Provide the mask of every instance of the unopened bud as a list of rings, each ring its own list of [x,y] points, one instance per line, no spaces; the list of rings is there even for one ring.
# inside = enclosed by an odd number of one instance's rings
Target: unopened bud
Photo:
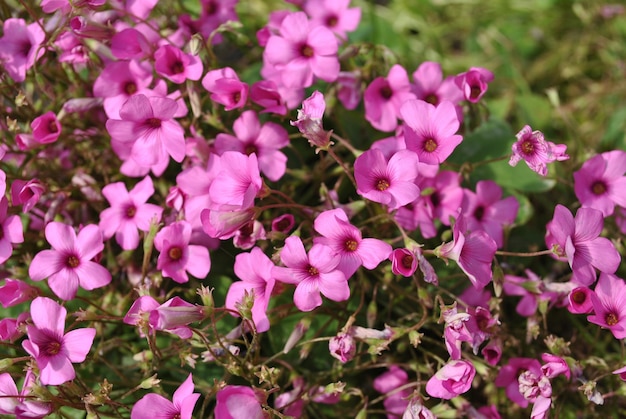
[[[146,390],[151,389],[159,385],[159,384],[161,380],[157,378],[157,374],[154,374],[154,375],[143,381],[139,384],[139,387]]]

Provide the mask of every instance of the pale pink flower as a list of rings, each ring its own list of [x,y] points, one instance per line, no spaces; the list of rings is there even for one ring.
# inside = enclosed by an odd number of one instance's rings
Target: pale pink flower
[[[136,249],[139,243],[138,229],[145,232],[149,231],[152,222],[159,222],[163,211],[161,207],[145,202],[155,193],[151,177],[146,177],[128,192],[123,182],[118,182],[107,185],[102,189],[102,193],[112,206],[102,211],[100,215],[101,220],[99,225],[106,240],[114,235],[118,244],[125,250],[131,250]]]
[[[392,253],[392,247],[388,244],[381,240],[372,238],[363,238],[360,230],[351,224],[344,210],[339,208],[332,210],[324,211],[315,218],[314,229],[323,237],[314,237],[314,243],[327,246],[341,258],[336,268],[344,273],[346,280],[350,278],[361,265],[370,270],[375,268]]]
[[[345,40],[347,36],[347,32],[351,32],[355,30],[360,22],[361,14],[361,9],[357,7],[353,8],[349,8],[350,0],[308,0],[304,5],[304,11],[310,16],[312,25],[322,25],[333,31],[339,37]]]
[[[451,360],[439,370],[428,381],[426,385],[426,392],[432,397],[440,398],[448,400],[453,398],[468,391],[470,388],[476,372],[475,368],[471,362],[463,360]]]
[[[364,95],[365,117],[377,130],[388,132],[396,129],[398,118],[406,119],[406,116],[401,113],[401,108],[403,104],[409,100],[415,100],[415,96],[411,91],[411,87],[406,70],[401,66],[396,64],[390,70],[387,77],[379,77],[373,80],[365,90]]]
[[[246,83],[240,81],[235,71],[229,67],[212,70],[207,73],[202,80],[202,86],[211,93],[210,98],[215,102],[224,105],[226,111],[244,107],[247,101],[249,87]]]
[[[40,371],[40,382],[44,385],[58,385],[74,379],[76,374],[72,363],[80,363],[84,361],[92,345],[96,332],[95,328],[86,328],[78,329],[65,333],[65,322],[67,313],[66,309],[51,299],[44,297],[37,297],[31,304],[30,312],[33,324],[27,326],[28,339],[22,342],[23,347],[35,360]]]
[[[387,371],[374,379],[373,386],[375,390],[382,394],[387,395],[383,402],[387,415],[387,419],[396,419],[403,414],[409,404],[408,397],[411,393],[411,388],[406,388],[399,391],[393,391],[409,382],[408,374],[402,369],[396,365],[391,365]]]
[[[574,172],[574,190],[576,195],[583,207],[593,208],[601,211],[604,217],[612,215],[614,211],[615,206],[626,207],[626,151],[618,150],[613,150],[595,156],[586,161],[578,171]]]
[[[5,308],[11,307],[26,301],[30,301],[34,298],[39,295],[39,289],[30,285],[23,281],[16,279],[6,278],[3,285],[0,286],[0,304]]]
[[[465,99],[472,103],[476,103],[480,100],[487,90],[489,82],[493,81],[494,76],[492,72],[486,69],[479,67],[473,67],[468,71],[460,74],[456,76],[455,81],[456,84],[463,92]]]
[[[511,358],[505,366],[501,367],[495,380],[494,383],[497,387],[506,387],[506,395],[508,399],[516,403],[523,408],[527,407],[530,401],[519,391],[521,390],[518,378],[522,372],[530,370],[537,372],[539,375],[543,375],[541,372],[541,365],[536,359],[528,358]]]
[[[298,110],[297,121],[290,121],[290,124],[297,127],[304,137],[308,140],[311,145],[323,149],[333,144],[330,140],[331,133],[323,129],[322,121],[326,104],[323,94],[316,90],[311,96],[302,102],[302,109]]]
[[[205,316],[204,307],[189,303],[179,297],[175,297],[149,311],[148,319],[149,325],[155,330],[167,331],[175,334],[184,339],[188,339],[192,337],[193,332],[187,325],[191,323],[203,320]]]
[[[431,164],[442,164],[454,150],[464,138],[456,133],[461,124],[452,103],[448,101],[443,101],[436,107],[426,102],[419,100],[409,100],[402,105],[400,112],[404,121],[404,135],[407,149],[417,152],[420,162]]]
[[[36,380],[35,376],[29,368],[26,373],[21,391],[18,392],[17,387],[13,379],[8,372],[0,374],[0,414],[9,415],[18,419],[38,419],[46,417],[52,410],[53,406],[49,403],[37,401],[37,396],[31,393],[31,389]]]
[[[0,62],[8,74],[14,81],[19,83],[25,81],[26,71],[29,69],[44,55],[45,49],[42,45],[45,39],[45,34],[40,23],[34,22],[27,25],[23,19],[13,18],[9,18],[4,21],[3,30],[3,35],[0,39]]]
[[[516,134],[517,140],[512,146],[512,154],[508,164],[515,167],[520,160],[524,160],[530,169],[543,176],[547,176],[547,164],[557,160],[565,160],[569,158],[565,153],[566,145],[558,145],[544,140],[543,132],[537,131],[533,131],[530,126],[526,125]]]
[[[274,113],[280,115],[286,115],[287,109],[283,100],[278,90],[278,87],[274,81],[268,80],[262,80],[254,83],[250,88],[249,94],[251,101],[264,108],[260,113]]]
[[[610,330],[616,339],[622,339],[626,338],[626,284],[623,279],[611,274],[601,273],[594,291],[590,296],[593,307],[594,313],[587,317],[588,321]]]
[[[81,229],[77,235],[71,226],[58,222],[50,222],[45,229],[46,240],[51,244],[52,249],[41,251],[34,256],[29,268],[29,276],[34,281],[40,281],[48,277],[48,284],[52,291],[60,298],[64,300],[70,300],[74,298],[79,286],[88,291],[108,285],[111,281],[111,275],[107,269],[92,260],[104,249],[102,234],[98,226],[91,224]]]
[[[189,222],[182,220],[169,225],[160,230],[156,235],[154,239],[155,248],[160,252],[157,262],[157,269],[161,270],[164,277],[169,277],[179,283],[185,283],[189,280],[187,272],[200,279],[204,279],[210,271],[211,265],[211,261],[208,249],[203,246],[189,244],[191,239],[192,228]]]
[[[243,211],[253,206],[255,197],[261,189],[263,183],[260,174],[258,160],[256,154],[247,155],[234,151],[225,151],[220,158],[220,164],[212,171],[216,174],[214,179],[209,188],[209,193],[211,204],[210,209],[221,211]]]
[[[307,255],[301,239],[297,236],[290,236],[285,241],[285,245],[280,253],[280,259],[286,267],[272,267],[272,276],[279,281],[296,285],[294,296],[294,304],[302,311],[311,311],[322,304],[321,294],[334,301],[346,301],[350,295],[350,291],[347,280],[344,274],[338,267],[341,259],[340,255],[335,253],[330,247],[322,244],[314,244]]]
[[[21,243],[24,241],[22,221],[19,215],[8,215],[8,200],[3,196],[0,200],[0,233],[2,233],[0,237],[0,263],[6,262],[11,256],[13,252],[13,245]]]
[[[420,189],[416,184],[419,160],[417,154],[409,150],[400,150],[387,159],[379,149],[371,149],[366,151],[357,158],[354,164],[354,174],[357,186],[357,193],[367,199],[387,206],[389,210],[394,210],[415,200],[420,195]]]
[[[216,397],[217,402],[214,411],[215,419],[264,419],[269,418],[269,414],[262,409],[262,405],[265,401],[260,393],[250,387],[244,386],[228,385],[217,392]]]
[[[198,80],[201,78],[203,69],[202,61],[196,56],[185,53],[179,49],[171,45],[161,45],[154,54],[155,64],[155,71],[160,75],[175,83],[181,84],[186,80]]]
[[[332,356],[337,359],[341,362],[344,363],[348,362],[353,359],[356,353],[356,344],[352,335],[348,333],[339,332],[336,336],[332,337],[329,342],[329,351]]]
[[[337,87],[338,85],[337,97],[344,107],[349,110],[354,110],[358,105],[360,103],[362,94],[361,89],[361,83],[360,74],[356,72],[340,72],[336,81]]]
[[[201,393],[194,393],[194,386],[192,374],[190,373],[187,378],[178,388],[173,395],[173,400],[171,401],[158,394],[151,393],[146,395],[136,402],[131,411],[131,419],[192,419],[193,410],[197,401]]]
[[[454,83],[455,76],[449,76],[444,79],[441,64],[436,62],[427,61],[420,64],[420,65],[413,74],[413,91],[418,99],[422,100],[436,106],[443,101],[450,101],[456,105],[464,99],[462,90]]]
[[[200,217],[203,231],[210,237],[225,240],[234,236],[243,227],[254,220],[255,212],[255,208],[249,208],[244,210],[228,211],[219,211],[207,209],[202,210]]]

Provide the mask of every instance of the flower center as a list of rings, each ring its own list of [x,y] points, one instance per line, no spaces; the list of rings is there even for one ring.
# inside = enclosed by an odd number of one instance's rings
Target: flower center
[[[573,292],[571,297],[574,302],[579,305],[583,304],[586,300],[586,296],[585,292],[581,291],[582,290],[578,290]]]
[[[241,99],[241,93],[239,92],[237,92],[232,95],[232,99],[234,103],[239,103]]]
[[[376,184],[376,189],[380,191],[384,191],[387,190],[390,186],[390,184],[388,180],[384,179],[379,179]]]
[[[307,271],[311,276],[315,276],[319,275],[319,272],[317,268],[316,268],[311,265],[310,265],[307,267]]]
[[[146,120],[146,123],[152,128],[160,128],[161,126],[161,120],[153,117]]]
[[[255,145],[253,144],[248,144],[245,149],[245,153],[248,155],[250,155],[257,152],[257,149]]]
[[[476,208],[473,215],[478,221],[482,221],[484,215],[484,211],[485,211],[483,206],[480,206]]]
[[[610,312],[612,313],[607,313],[605,317],[605,321],[608,326],[613,326],[617,324],[618,322],[618,318],[615,313]]]
[[[441,202],[441,198],[438,192],[433,192],[430,196],[431,201],[434,207],[438,207]]]
[[[438,145],[436,141],[434,139],[430,138],[424,142],[423,149],[427,152],[431,153],[435,151],[438,147]]]
[[[182,62],[180,61],[175,61],[170,67],[171,72],[174,74],[179,74],[184,72],[185,68]]]
[[[426,102],[431,104],[436,105],[439,103],[439,100],[437,96],[433,93],[427,95],[424,99]]]
[[[314,51],[312,47],[306,44],[302,46],[300,50],[301,55],[308,58],[313,57],[314,53]]]
[[[326,18],[326,26],[331,28],[336,26],[338,22],[338,20],[337,16],[331,15]]]
[[[414,258],[412,255],[404,255],[401,260],[401,263],[403,267],[407,269],[411,269],[413,264]]]
[[[531,155],[534,153],[535,147],[535,146],[531,140],[526,140],[522,142],[521,147],[522,152],[527,155]]]
[[[217,7],[213,1],[210,1],[205,3],[205,10],[207,15],[212,15],[216,13],[217,11]]]
[[[55,121],[53,120],[51,120],[48,125],[48,131],[51,133],[57,133],[58,131],[58,127]]]
[[[388,100],[393,96],[393,92],[390,86],[388,85],[381,87],[380,91],[380,95],[385,99]]]
[[[602,181],[597,181],[592,184],[591,189],[594,195],[600,195],[604,194],[607,190],[606,184]]]
[[[481,92],[481,90],[479,86],[471,86],[470,94],[470,98],[473,99],[477,99],[479,96]]]
[[[31,41],[27,39],[22,41],[18,48],[19,53],[23,56],[26,57],[28,56],[32,47]]]
[[[130,81],[126,83],[123,90],[124,90],[124,92],[130,96],[137,92],[137,86],[135,82],[131,81]]]
[[[358,246],[358,244],[356,240],[352,239],[347,239],[344,244],[344,248],[346,251],[353,252],[357,250]]]
[[[183,253],[181,248],[179,247],[173,247],[169,249],[168,254],[169,258],[175,261],[181,259]]]
[[[61,348],[61,343],[55,340],[50,341],[46,343],[47,344],[42,345],[42,352],[49,356],[52,356],[56,355],[60,352]]]
[[[66,261],[66,266],[70,268],[76,268],[80,265],[80,261],[78,257],[75,255],[69,255]]]
[[[136,206],[131,204],[126,209],[125,213],[127,218],[133,218],[135,215],[137,210]]]

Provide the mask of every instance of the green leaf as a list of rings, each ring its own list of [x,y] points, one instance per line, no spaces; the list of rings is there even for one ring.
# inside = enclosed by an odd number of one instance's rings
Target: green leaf
[[[483,179],[491,179],[504,188],[507,188],[521,192],[544,192],[553,188],[557,184],[554,179],[545,178],[537,174],[527,167],[525,163],[521,162],[515,167],[510,166],[507,161],[499,161],[489,164],[477,167],[470,176],[473,183]]]
[[[462,164],[469,162],[475,163],[490,159],[504,156],[511,152],[511,146],[515,139],[515,135],[510,127],[505,121],[498,119],[490,119],[474,131],[464,137],[463,142],[459,145],[448,159],[451,163]]]

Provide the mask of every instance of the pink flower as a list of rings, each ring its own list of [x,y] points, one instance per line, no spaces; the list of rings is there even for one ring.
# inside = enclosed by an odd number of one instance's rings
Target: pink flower
[[[210,237],[225,240],[234,236],[243,227],[254,220],[255,212],[255,208],[249,208],[245,210],[233,211],[219,211],[207,209],[202,210],[200,217],[203,231]]]
[[[57,385],[62,384],[75,378],[75,370],[71,363],[80,363],[84,361],[92,345],[96,332],[95,328],[85,328],[73,330],[67,333],[64,332],[66,317],[67,313],[66,309],[47,297],[37,297],[31,304],[30,312],[33,324],[27,326],[28,339],[22,342],[22,346],[30,355],[34,357],[40,371],[40,382],[44,385]]]
[[[257,332],[264,332],[269,330],[270,324],[266,313],[269,303],[271,295],[275,285],[275,280],[272,274],[272,270],[275,265],[263,252],[260,248],[256,247],[249,253],[240,253],[235,257],[234,273],[242,280],[237,282],[233,282],[230,287],[226,296],[225,307],[231,310],[237,311],[237,304],[241,303],[245,293],[253,294],[254,298],[254,303],[252,307],[252,316]]]
[[[348,8],[350,0],[308,0],[304,5],[304,10],[311,18],[312,25],[322,25],[333,31],[339,37],[345,40],[348,32],[354,31],[357,27],[360,21],[361,15],[361,9],[357,7],[355,8]]]
[[[415,252],[405,248],[399,248],[394,250],[389,257],[392,263],[392,272],[396,275],[401,275],[407,277],[409,277],[413,275],[417,269],[418,263],[418,259],[416,256]]]
[[[263,399],[261,394],[257,393],[252,387],[228,385],[217,392],[216,397],[217,402],[214,410],[215,419],[262,419],[270,417],[262,408]]]
[[[465,190],[462,207],[463,213],[468,215],[466,216],[469,231],[483,230],[495,241],[498,248],[503,247],[503,228],[512,225],[515,220],[519,207],[519,203],[513,195],[501,200],[503,190],[494,182],[490,180],[483,180],[476,183],[476,194],[469,190]]]
[[[171,45],[161,45],[154,54],[155,64],[155,69],[157,73],[175,83],[181,84],[186,80],[198,80],[202,77],[203,66],[201,60],[196,56],[185,53],[179,49]]]
[[[588,278],[586,274],[592,266],[605,273],[614,273],[618,268],[621,258],[611,241],[600,236],[604,224],[602,212],[591,208],[578,208],[575,219],[567,208],[559,204],[555,208],[554,216],[548,227],[548,231],[551,235],[557,247],[557,256],[566,256],[570,266],[576,275],[577,271],[586,275],[578,275],[577,280],[581,285],[590,285],[596,277]]]
[[[337,87],[338,85],[337,97],[344,107],[349,110],[353,110],[357,107],[361,100],[361,82],[359,72],[340,72],[336,81]]]
[[[399,150],[388,159],[384,156],[383,152],[377,149],[371,149],[366,151],[357,158],[354,164],[354,174],[357,186],[357,193],[367,199],[387,206],[389,210],[394,210],[415,200],[420,195],[420,190],[415,182],[418,176],[418,166],[419,162],[417,154],[408,150]]]
[[[237,108],[241,108],[246,105],[248,94],[248,85],[240,81],[235,71],[231,67],[226,67],[221,69],[212,70],[207,73],[202,80],[202,86],[211,93],[211,99],[215,102],[224,105],[226,112]]]
[[[413,90],[417,98],[436,106],[443,101],[449,101],[456,104],[463,100],[463,93],[454,82],[455,76],[449,76],[444,81],[441,65],[436,62],[426,61],[421,64],[412,75],[413,79]]]
[[[216,153],[221,155],[227,151],[236,151],[245,155],[256,154],[260,171],[271,181],[277,181],[282,177],[286,169],[287,157],[278,150],[290,144],[287,132],[282,126],[272,122],[268,122],[262,125],[254,111],[245,111],[234,122],[233,129],[235,136],[222,133],[218,134],[215,140],[214,147]]]
[[[349,362],[356,354],[356,344],[352,335],[348,333],[340,332],[335,336],[330,339],[329,344],[329,351],[331,355],[338,360],[343,363]]]
[[[130,60],[134,59],[141,60],[151,55],[151,46],[150,42],[142,32],[134,28],[126,28],[115,34],[111,39],[111,53],[117,58],[121,60]]]
[[[298,110],[297,121],[290,121],[290,124],[297,127],[302,134],[309,142],[311,146],[316,146],[322,150],[333,144],[330,140],[330,132],[323,130],[322,120],[326,105],[323,94],[316,90],[311,96],[302,102],[302,109]]]
[[[234,151],[226,151],[221,156],[219,165],[214,169],[215,177],[209,188],[209,193],[211,204],[210,208],[213,210],[226,211],[243,211],[253,206],[255,197],[261,189],[262,185],[257,157],[256,154],[247,155]]]
[[[148,319],[150,326],[156,330],[161,330],[173,333],[184,339],[188,339],[192,337],[193,331],[186,325],[203,320],[205,316],[204,307],[192,304],[178,297],[174,297],[150,311]]]
[[[521,392],[521,387],[517,378],[525,371],[532,370],[542,375],[541,370],[541,365],[536,359],[528,358],[511,358],[507,364],[500,369],[494,383],[498,387],[506,387],[506,394],[509,399],[524,408],[528,406],[529,402]]]
[[[612,372],[613,374],[617,374],[621,380],[626,382],[626,366]]]
[[[448,400],[468,391],[470,388],[476,371],[472,363],[464,360],[452,360],[445,365],[430,378],[426,385],[426,391],[430,396]]]
[[[7,215],[8,207],[8,200],[3,196],[0,200],[0,233],[2,233],[0,237],[0,264],[6,262],[11,256],[13,252],[13,244],[21,243],[24,241],[22,221],[19,215]]]
[[[271,228],[273,232],[279,232],[285,234],[289,233],[295,225],[295,217],[291,214],[284,214],[277,217],[272,221]]]
[[[11,197],[13,206],[23,204],[22,211],[25,213],[30,211],[39,201],[42,195],[45,191],[45,188],[41,181],[34,179],[27,181],[16,179],[11,185]]]
[[[5,308],[11,307],[26,301],[29,301],[39,295],[39,289],[30,285],[23,281],[15,279],[6,278],[3,285],[0,288],[0,304]]]
[[[280,259],[286,267],[272,267],[272,276],[279,281],[296,285],[294,296],[294,304],[302,311],[311,311],[322,304],[321,294],[334,301],[344,301],[349,298],[350,292],[347,280],[344,274],[338,267],[341,259],[340,255],[335,253],[330,247],[323,244],[314,244],[307,255],[300,237],[290,236],[285,241],[285,245],[280,253]]]
[[[254,83],[250,88],[250,99],[258,105],[264,108],[260,113],[274,113],[280,115],[286,115],[287,109],[275,82],[270,80],[262,80]]]
[[[447,158],[462,141],[462,136],[456,134],[460,123],[453,104],[448,101],[443,101],[436,107],[426,102],[419,100],[409,100],[402,105],[400,112],[405,123],[404,135],[407,149],[417,152],[420,162],[431,164],[442,164]]]
[[[594,314],[587,317],[588,321],[610,330],[616,339],[622,339],[626,338],[626,284],[623,279],[611,274],[601,273],[596,286],[595,292],[590,295],[593,306]]]
[[[132,250],[137,248],[139,241],[138,229],[145,232],[149,231],[152,220],[159,223],[163,210],[160,206],[145,203],[154,194],[154,188],[150,177],[145,177],[129,193],[123,182],[118,182],[107,185],[102,189],[102,193],[112,206],[102,211],[100,215],[101,220],[99,225],[106,240],[114,235],[118,244],[125,250]]]
[[[31,388],[36,379],[32,371],[28,369],[25,377],[21,392],[17,392],[17,387],[13,379],[8,372],[0,374],[0,414],[9,415],[18,419],[38,419],[46,417],[52,410],[52,404],[37,401],[37,396],[31,393]]]
[[[146,395],[136,402],[131,411],[131,419],[191,419],[194,407],[201,393],[194,393],[194,387],[192,373],[187,378],[178,388],[173,394],[173,398],[172,402],[160,395],[151,393]]]
[[[83,289],[91,290],[108,285],[111,281],[111,274],[101,265],[92,261],[104,248],[102,234],[97,225],[88,225],[81,229],[77,236],[71,226],[58,222],[50,222],[45,229],[46,240],[52,245],[52,249],[40,251],[33,259],[29,268],[29,276],[34,281],[40,281],[48,277],[48,284],[52,291],[60,298],[64,300],[69,300],[73,299],[80,285]]]
[[[456,85],[462,90],[466,100],[470,101],[472,103],[477,103],[482,97],[487,90],[489,82],[493,81],[494,76],[492,72],[486,69],[479,67],[473,67],[468,71],[460,74],[456,76],[455,81]]]
[[[148,97],[142,94],[138,94],[129,98],[119,111],[121,119],[109,119],[106,123],[106,127],[113,140],[120,142],[131,149],[130,156],[139,165],[148,167],[156,164],[165,156],[170,155],[176,162],[181,162],[185,156],[185,140],[184,131],[180,124],[173,119],[178,110],[178,105],[175,100],[164,97]]]
[[[13,18],[9,18],[4,21],[3,30],[3,35],[0,39],[0,62],[13,80],[19,83],[25,80],[26,71],[32,67],[38,59],[42,57],[45,52],[45,48],[40,48],[45,39],[45,35],[40,22],[34,22],[28,25],[23,19]]]
[[[544,299],[541,294],[544,290],[543,283],[539,277],[533,272],[527,269],[525,272],[528,278],[510,275],[505,275],[504,280],[503,288],[506,295],[522,296],[522,298],[516,306],[516,312],[522,316],[529,317],[536,313],[540,299]]]
[[[109,118],[116,119],[120,118],[120,110],[126,101],[133,95],[138,94],[146,93],[149,85],[152,81],[152,69],[149,63],[136,60],[118,61],[107,64],[96,79],[93,86],[93,93],[95,97],[100,97],[104,98],[104,106],[105,112]]]
[[[330,247],[334,253],[341,258],[337,267],[343,273],[348,280],[362,264],[366,269],[374,269],[391,254],[393,247],[379,239],[369,238],[363,239],[361,231],[350,223],[344,210],[339,208],[332,210],[324,211],[315,218],[314,229],[323,236],[314,238],[314,243]]]
[[[211,267],[211,262],[208,249],[203,246],[190,244],[192,228],[190,223],[183,220],[170,224],[159,231],[154,238],[154,244],[156,248],[160,253],[157,262],[157,269],[161,270],[164,277],[169,277],[179,283],[185,283],[189,280],[187,272],[200,279],[205,278],[209,272]]]
[[[49,111],[33,120],[31,124],[32,133],[34,141],[40,144],[49,144],[55,142],[59,137],[61,133],[61,125],[53,111]]]
[[[564,160],[570,158],[565,153],[566,145],[556,145],[550,142],[544,140],[543,132],[537,131],[533,131],[530,126],[526,125],[516,134],[517,140],[512,147],[513,153],[509,161],[510,166],[516,166],[520,160],[524,160],[530,169],[543,176],[547,176],[547,168],[546,164],[558,160]]]
[[[288,88],[305,88],[311,86],[315,76],[327,82],[333,82],[338,76],[340,65],[337,55],[338,43],[336,38],[332,31],[323,26],[316,26],[310,23],[304,12],[294,12],[284,18],[279,29],[279,34],[271,35],[268,40],[264,53],[264,60],[278,71],[283,85]]]
[[[401,112],[402,105],[409,100],[414,100],[415,96],[411,91],[411,87],[406,70],[401,66],[396,64],[389,71],[387,78],[379,77],[373,80],[365,90],[364,95],[365,117],[372,125],[376,129],[387,132],[395,130],[398,118],[406,119]]]
[[[391,365],[387,371],[374,379],[373,385],[374,389],[380,393],[387,395],[383,402],[387,415],[387,419],[394,419],[403,414],[409,404],[408,397],[411,393],[411,388],[406,388],[400,391],[393,391],[409,382],[408,375],[406,372],[396,365]]]
[[[593,304],[591,299],[591,295],[593,295],[593,291],[587,287],[584,286],[573,289],[569,294],[568,297],[568,311],[575,314],[585,314],[593,312]]]
[[[626,207],[626,151],[618,150],[613,150],[595,156],[586,161],[578,171],[574,172],[574,189],[577,197],[583,206],[600,210],[605,217],[613,214],[615,206]]]

